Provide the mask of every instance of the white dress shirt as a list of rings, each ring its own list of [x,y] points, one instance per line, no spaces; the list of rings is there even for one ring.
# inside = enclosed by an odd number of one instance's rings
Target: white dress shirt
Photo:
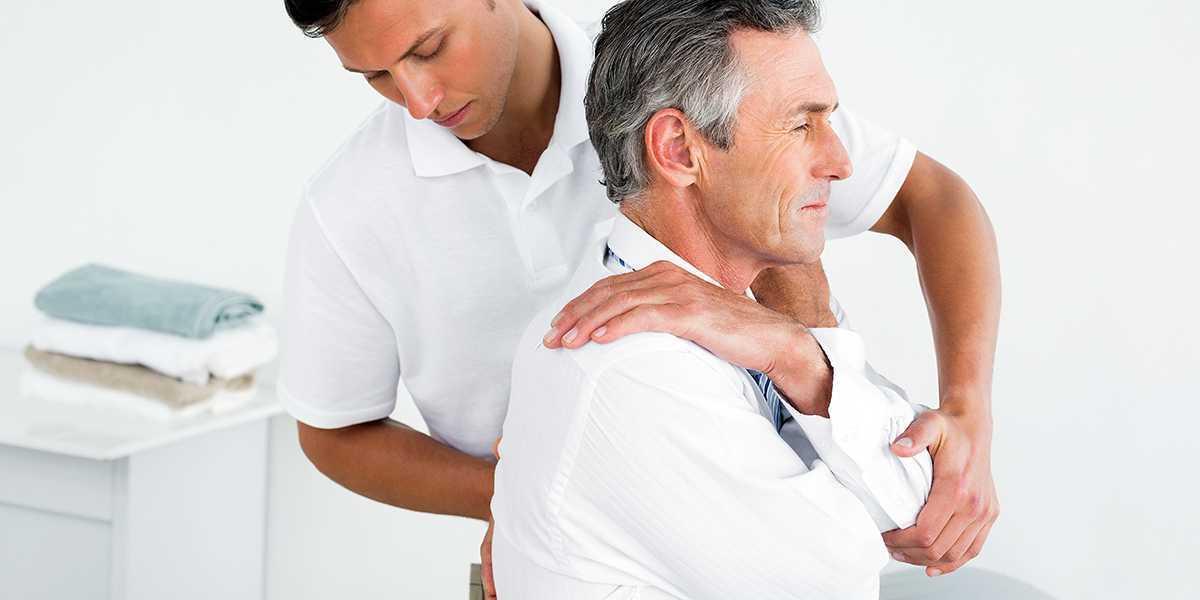
[[[879,532],[912,525],[928,494],[933,469],[927,452],[906,460],[891,453],[889,445],[915,417],[914,407],[891,385],[877,385],[858,334],[844,328],[811,330],[833,365],[833,392],[828,419],[788,410],[819,457],[806,464],[773,428],[762,392],[746,370],[726,362],[687,340],[660,333],[635,334],[609,344],[589,344],[577,350],[549,350],[540,343],[557,304],[531,322],[520,342],[513,364],[512,391],[495,480],[493,558],[500,597],[528,600],[615,598],[759,599],[786,598],[866,599],[878,597],[879,574],[888,557]],[[622,268],[603,259],[606,246],[635,269],[663,259],[717,284],[618,213],[607,235],[596,235],[561,299],[568,299]]]
[[[528,2],[549,28],[558,49],[562,73],[561,96],[552,139],[531,175],[472,151],[449,131],[431,122],[413,120],[404,108],[388,101],[381,105],[308,183],[292,225],[285,281],[281,371],[276,389],[292,416],[314,427],[337,428],[390,416],[398,399],[415,403],[435,439],[475,456],[489,456],[507,406],[512,353],[523,329],[538,310],[560,296],[596,225],[613,217],[616,207],[606,199],[598,158],[588,139],[583,100],[593,56],[590,34],[550,4]],[[891,203],[909,171],[915,151],[909,142],[858,119],[843,107],[832,120],[854,163],[855,176],[833,185],[827,235],[840,238],[868,230]]]

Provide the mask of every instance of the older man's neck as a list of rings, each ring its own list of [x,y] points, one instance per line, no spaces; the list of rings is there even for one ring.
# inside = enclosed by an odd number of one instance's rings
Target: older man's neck
[[[765,267],[748,257],[743,257],[729,244],[723,243],[717,231],[703,214],[693,208],[691,203],[675,198],[642,199],[621,202],[620,210],[624,215],[677,255],[728,289],[740,294],[745,291]]]

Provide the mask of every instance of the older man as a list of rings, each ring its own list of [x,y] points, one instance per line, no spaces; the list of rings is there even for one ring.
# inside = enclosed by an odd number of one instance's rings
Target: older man
[[[616,273],[636,273],[631,279],[662,286],[667,277],[708,304],[724,304],[745,337],[747,327],[760,344],[728,343],[720,322],[686,339],[665,333],[636,333],[613,340],[606,329],[622,327],[619,317],[589,336],[599,342],[572,349],[544,347],[541,338],[555,311],[545,310],[528,327],[517,349],[493,501],[495,577],[499,596],[524,600],[571,598],[876,598],[887,554],[880,533],[912,525],[928,494],[932,470],[927,452],[903,458],[889,450],[917,413],[898,390],[869,369],[860,337],[846,328],[836,304],[810,320],[837,326],[813,327],[756,303],[749,288],[764,270],[775,268],[810,268],[818,280],[831,182],[851,176],[851,161],[829,122],[839,100],[810,35],[817,22],[816,3],[726,2],[663,3],[653,0],[630,0],[608,13],[586,99],[591,138],[601,160],[610,197],[620,204],[619,215],[598,229],[562,298],[568,300]]]

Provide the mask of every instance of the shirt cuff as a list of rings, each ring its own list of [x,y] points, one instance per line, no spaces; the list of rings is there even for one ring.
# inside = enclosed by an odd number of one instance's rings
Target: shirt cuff
[[[926,499],[932,474],[932,464],[926,451],[907,459],[894,456],[890,445],[914,419],[914,408],[898,396],[876,386],[868,377],[865,347],[858,333],[842,328],[815,328],[809,330],[824,351],[833,369],[832,393],[828,418],[801,414],[788,404],[788,410],[798,422],[820,457],[843,483],[862,499],[881,531],[911,526]]]

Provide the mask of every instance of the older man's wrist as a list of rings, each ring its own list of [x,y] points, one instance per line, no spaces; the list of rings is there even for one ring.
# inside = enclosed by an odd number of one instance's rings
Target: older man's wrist
[[[790,404],[803,414],[828,417],[832,393],[833,370],[830,362],[819,342],[811,334],[807,327],[797,323],[797,328],[793,331],[784,347],[779,353],[774,367],[766,373],[772,380],[776,388]]]

